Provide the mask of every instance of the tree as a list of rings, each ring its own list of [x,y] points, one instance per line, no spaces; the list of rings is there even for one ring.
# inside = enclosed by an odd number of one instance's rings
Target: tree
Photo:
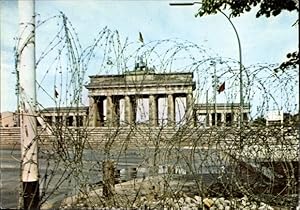
[[[215,14],[220,8],[226,9],[228,6],[231,11],[231,16],[235,16],[234,17],[238,16],[244,12],[248,12],[252,9],[250,8],[255,6],[260,5],[260,8],[256,15],[257,18],[261,16],[261,15],[265,15],[266,17],[270,17],[271,15],[276,16],[281,13],[282,10],[294,11],[295,10],[299,11],[297,4],[294,0],[279,0],[281,1],[275,0],[220,0],[216,1],[212,0],[203,0],[200,8],[197,15],[201,16],[206,15]]]
[[[257,18],[264,15],[267,17],[279,15],[283,10],[291,11],[295,11],[299,12],[299,5],[298,0],[240,0],[203,0],[201,5],[196,16],[202,16],[206,15],[215,14],[221,9],[230,9],[230,16],[235,17],[239,16],[245,12],[249,12],[252,8],[258,5],[260,7],[256,15]],[[296,68],[297,65],[299,65],[299,52],[295,51],[287,54],[287,61],[281,63],[279,67],[275,69],[275,71],[282,70],[286,70],[292,68]],[[294,25],[298,23],[298,19],[297,21]]]

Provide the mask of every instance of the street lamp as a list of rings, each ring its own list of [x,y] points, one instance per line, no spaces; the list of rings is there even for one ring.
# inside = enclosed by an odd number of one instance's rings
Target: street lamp
[[[240,86],[240,127],[244,126],[243,125],[243,110],[244,106],[243,93],[243,83],[242,72],[243,68],[242,61],[242,52],[240,40],[238,33],[233,23],[229,17],[224,12],[219,9],[216,9],[222,14],[223,14],[230,23],[233,28],[237,38],[239,51],[239,68],[240,82],[239,80]],[[169,3],[170,6],[192,6],[196,4],[203,4],[200,2],[191,2],[183,3],[177,2],[175,3]]]

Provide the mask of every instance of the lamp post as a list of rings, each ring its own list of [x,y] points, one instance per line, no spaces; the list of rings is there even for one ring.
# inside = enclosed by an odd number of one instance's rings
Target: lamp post
[[[216,97],[217,99],[216,95],[217,97],[216,91],[217,93],[217,83],[216,68],[216,62],[213,61],[211,64],[211,67],[212,65],[214,69],[213,82],[213,89],[214,105],[214,126],[216,127],[218,126],[217,121],[217,108],[216,104],[217,102]]]
[[[23,187],[23,203],[21,208],[27,210],[36,209],[40,209],[39,183],[38,162],[38,140],[36,135],[37,131],[36,114],[36,88],[35,83],[36,79],[35,70],[35,0],[30,0],[26,1],[20,0],[18,1],[19,11],[19,22],[20,40],[18,44],[18,71],[19,81],[18,85],[19,89],[18,92],[20,95],[20,120],[21,142],[22,168],[22,174],[21,178]]]
[[[239,89],[240,93],[240,110],[239,108],[240,114],[240,127],[243,127],[243,110],[244,106],[243,93],[243,81],[242,72],[243,68],[242,61],[242,52],[240,40],[238,33],[234,25],[229,16],[228,17],[225,13],[218,9],[219,12],[226,17],[226,18],[230,23],[236,35],[238,43],[239,55],[239,76],[240,76],[239,80],[240,85]],[[170,6],[192,6],[196,4],[203,4],[200,2],[191,2],[181,3],[177,2],[175,3],[169,3]]]

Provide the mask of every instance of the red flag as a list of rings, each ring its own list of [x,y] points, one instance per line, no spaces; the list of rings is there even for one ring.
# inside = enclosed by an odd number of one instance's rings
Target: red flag
[[[219,85],[218,92],[219,93],[220,93],[224,91],[225,89],[225,82],[223,82],[223,83],[220,87]]]

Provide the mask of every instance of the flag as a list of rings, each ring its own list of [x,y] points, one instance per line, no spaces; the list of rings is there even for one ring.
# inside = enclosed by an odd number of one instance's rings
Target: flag
[[[143,43],[144,45],[144,42],[143,37],[141,32],[139,32],[139,41]]]
[[[59,93],[57,91],[55,87],[54,90],[54,94],[55,98],[58,98]]]
[[[220,93],[224,91],[225,89],[225,83],[224,81],[220,87],[219,85],[218,92],[219,93]]]

